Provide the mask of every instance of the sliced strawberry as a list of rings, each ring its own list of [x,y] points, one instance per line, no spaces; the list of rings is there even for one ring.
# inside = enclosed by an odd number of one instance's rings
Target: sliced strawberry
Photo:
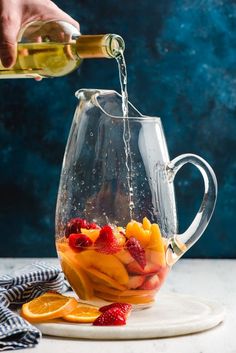
[[[81,233],[79,234],[70,234],[69,237],[69,245],[72,249],[77,251],[78,252],[82,251],[83,250],[88,247],[92,246],[93,242],[92,241],[87,235]]]
[[[65,233],[65,237],[69,237],[70,234],[77,233],[81,233],[81,229],[83,228],[88,229],[99,229],[100,227],[94,223],[88,223],[85,219],[79,218],[74,218],[67,222]]]
[[[166,265],[166,267],[161,267],[158,272],[159,280],[160,278],[161,283],[163,283],[169,271],[169,269]]]
[[[126,245],[126,246],[128,250],[131,255],[137,262],[141,267],[143,269],[145,268],[146,264],[145,250],[142,247],[139,241],[134,237],[131,237],[127,240]]]
[[[146,278],[146,277],[142,275],[137,275],[133,276],[129,276],[129,280],[127,284],[126,285],[128,289],[135,289],[141,287],[144,282]]]
[[[107,310],[98,317],[93,323],[93,325],[98,326],[118,326],[125,325],[126,323],[126,319],[125,315],[121,309],[117,307],[113,307],[108,310]]]
[[[122,311],[126,318],[127,318],[132,309],[132,305],[127,303],[112,303],[112,304],[104,306],[99,308],[99,311],[103,313],[112,308],[118,308]]]
[[[108,225],[105,225],[105,226],[101,228],[99,235],[94,244],[95,246],[95,250],[98,252],[106,254],[114,254],[121,250],[121,246],[118,241],[117,238],[113,232],[112,228]]]
[[[89,223],[89,228],[87,229],[100,229],[100,227],[95,223]]]
[[[160,265],[151,263],[148,262],[145,267],[144,269],[136,262],[138,261],[134,261],[128,264],[127,265],[127,270],[129,274],[133,274],[148,275],[154,274],[161,270],[162,267]]]
[[[147,279],[139,289],[150,290],[157,289],[158,287],[161,283],[159,278],[158,275],[153,275],[155,276],[152,276],[148,278]]]
[[[87,221],[84,219],[78,218],[74,218],[69,221],[68,221],[66,225],[65,236],[68,237],[69,237],[70,234],[74,233],[79,233],[81,232],[81,228],[87,228]]]

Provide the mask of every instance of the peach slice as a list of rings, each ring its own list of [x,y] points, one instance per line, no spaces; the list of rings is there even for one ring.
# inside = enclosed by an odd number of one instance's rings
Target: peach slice
[[[127,250],[123,249],[122,250],[115,254],[114,255],[125,265],[126,265],[134,261],[133,257],[131,255]]]
[[[144,230],[142,225],[141,223],[134,221],[132,221],[128,223],[126,227],[126,235],[128,238],[133,237],[135,237],[140,243],[142,247],[146,247],[149,243],[150,239],[150,234],[149,230]]]
[[[119,259],[112,255],[110,255],[99,253],[93,250],[87,250],[78,254],[79,261],[84,269],[88,271],[90,268],[95,269],[100,272],[110,277],[120,284],[125,285],[129,279],[127,271],[123,264],[119,260]]]
[[[149,249],[155,250],[159,252],[165,252],[164,246],[164,242],[163,242],[159,226],[155,223],[154,222],[151,226],[150,233],[150,240],[148,246]]]
[[[145,218],[144,216],[142,224],[143,225],[143,229],[146,230],[150,230],[151,228],[151,223],[146,216]]]
[[[158,266],[165,267],[166,265],[166,257],[165,252],[160,252],[156,250],[146,249],[146,257],[149,264],[152,264]]]
[[[93,268],[87,268],[86,270],[92,282],[105,285],[109,287],[111,287],[121,291],[126,289],[126,287],[120,284],[112,278],[101,272]]]
[[[127,284],[127,288],[130,289],[135,289],[141,287],[144,282],[146,277],[142,275],[134,275],[136,276],[131,276],[130,275],[129,280]]]
[[[100,229],[91,229],[81,228],[81,233],[86,235],[94,242],[95,242],[99,235],[100,231]]]

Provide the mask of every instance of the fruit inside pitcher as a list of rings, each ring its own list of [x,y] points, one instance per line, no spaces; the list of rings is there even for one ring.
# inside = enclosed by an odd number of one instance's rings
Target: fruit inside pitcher
[[[78,218],[74,218],[68,221],[65,230],[65,236],[56,240],[56,245],[62,268],[70,284],[80,299],[87,300],[91,300],[95,297],[111,302],[124,302],[134,304],[142,304],[154,302],[154,296],[161,286],[168,272],[165,256],[167,241],[161,234],[158,224],[152,223],[145,217],[141,222],[132,220],[127,224],[125,228],[108,224],[101,227],[94,223],[90,223],[84,219]]]

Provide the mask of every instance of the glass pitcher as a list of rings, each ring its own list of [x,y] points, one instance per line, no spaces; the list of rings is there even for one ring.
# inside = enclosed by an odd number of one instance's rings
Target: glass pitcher
[[[82,90],[76,93],[79,102],[75,113],[66,148],[62,169],[56,211],[56,246],[63,270],[72,287],[81,299],[88,300],[99,298],[113,302],[125,302],[137,304],[148,304],[152,302],[156,293],[163,283],[170,268],[200,237],[208,224],[214,209],[217,193],[217,182],[213,170],[205,160],[195,154],[183,154],[170,161],[160,118],[144,116],[129,102],[129,118],[123,118],[121,96],[113,90]],[[201,206],[189,228],[179,235],[174,188],[174,179],[179,169],[187,163],[191,163],[197,167],[203,176],[205,190]]]

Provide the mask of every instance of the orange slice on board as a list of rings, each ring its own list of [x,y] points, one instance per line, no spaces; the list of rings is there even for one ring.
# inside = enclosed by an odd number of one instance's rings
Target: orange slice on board
[[[79,323],[92,323],[97,317],[101,315],[101,314],[98,307],[87,304],[79,303],[77,303],[77,305],[75,309],[67,315],[63,316],[63,319],[70,322]]]
[[[27,320],[33,323],[37,323],[42,322],[61,317],[68,314],[76,308],[78,302],[74,298],[63,296],[58,294],[50,293],[46,293],[37,298],[36,298],[31,301],[27,303],[23,304],[21,311],[21,316]]]

